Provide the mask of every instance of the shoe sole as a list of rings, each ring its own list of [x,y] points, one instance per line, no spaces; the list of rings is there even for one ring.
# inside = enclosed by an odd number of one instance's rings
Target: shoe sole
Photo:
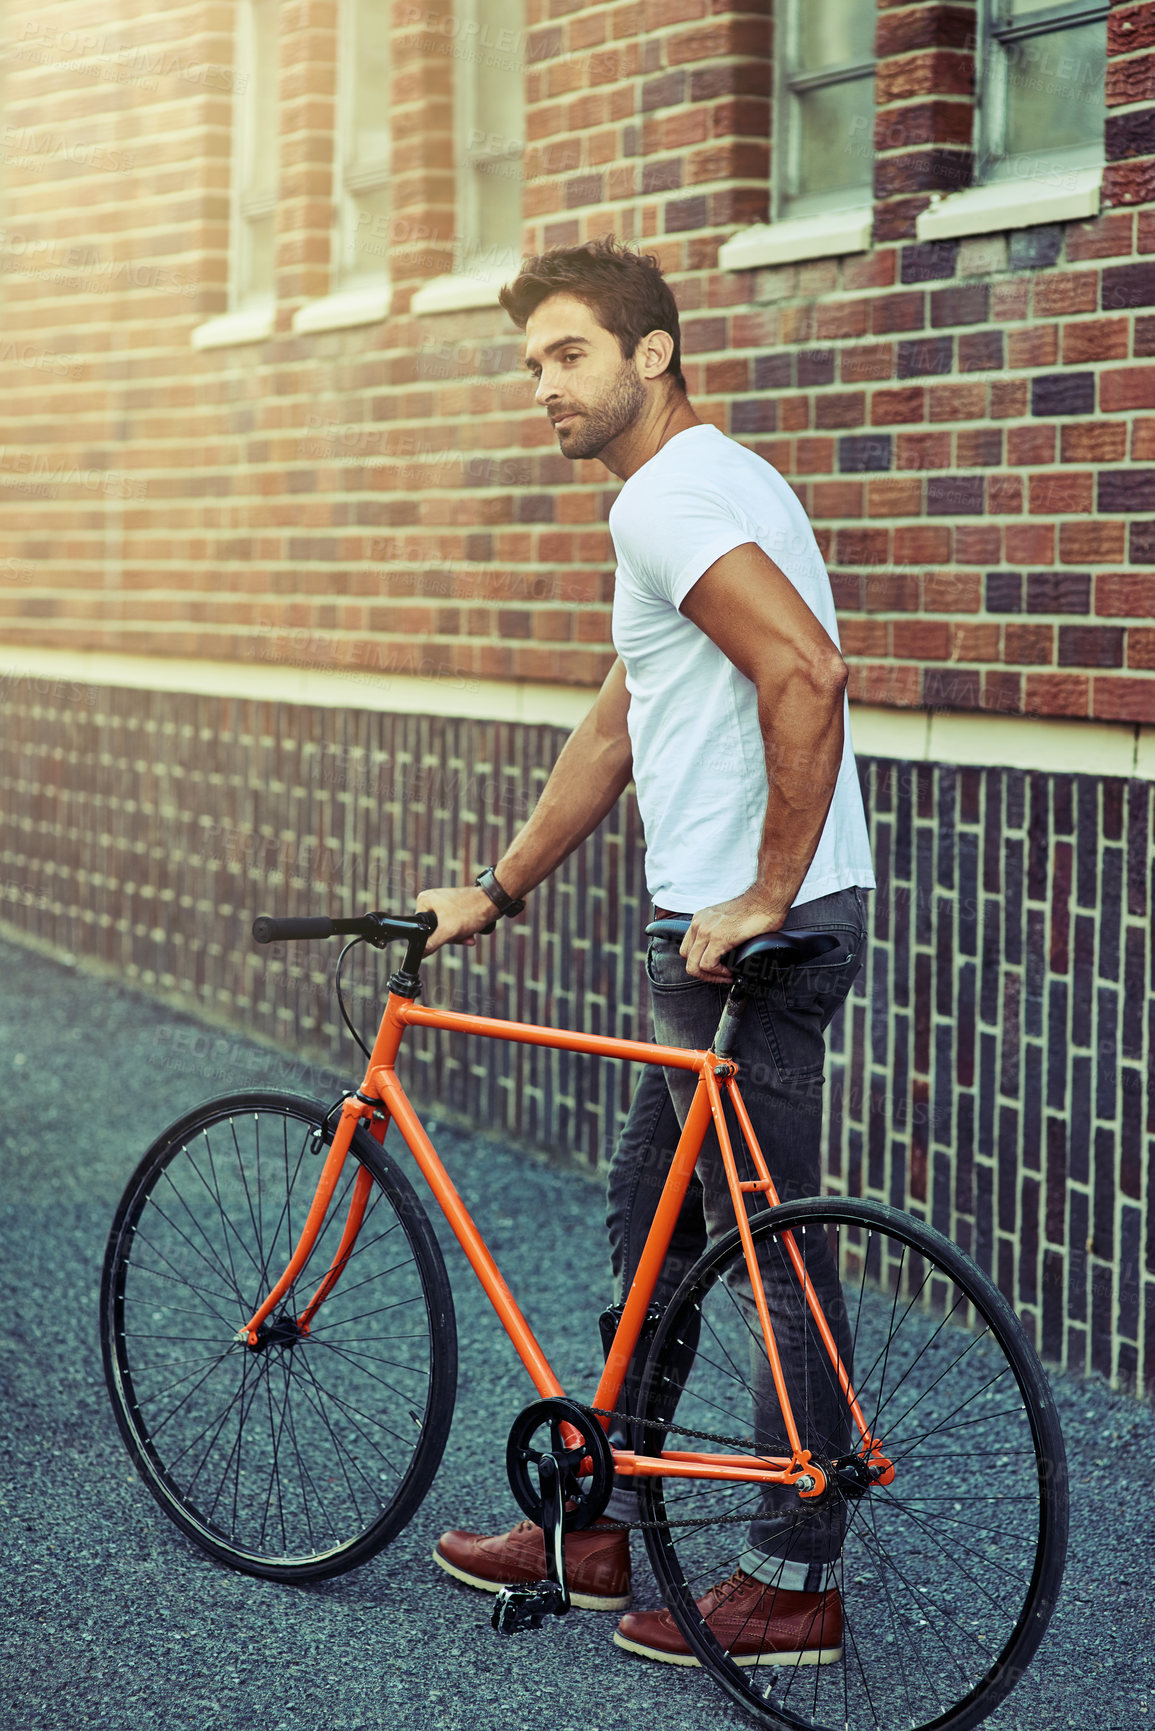
[[[837,1648],[807,1650],[800,1652],[773,1652],[744,1655],[730,1655],[731,1661],[740,1666],[811,1666],[835,1663],[842,1659],[842,1647]],[[635,1642],[615,1632],[613,1640],[622,1649],[659,1662],[686,1667],[699,1667],[700,1661],[690,1653],[680,1654],[667,1652]]]
[[[435,1546],[432,1554],[435,1562],[452,1577],[471,1587],[495,1595],[501,1591],[505,1585],[524,1585],[533,1583],[517,1582],[507,1583],[490,1581],[467,1572],[449,1562]],[[628,1609],[631,1601],[631,1595],[607,1597],[598,1597],[571,1590],[570,1597],[572,1606],[599,1611],[619,1611]]]

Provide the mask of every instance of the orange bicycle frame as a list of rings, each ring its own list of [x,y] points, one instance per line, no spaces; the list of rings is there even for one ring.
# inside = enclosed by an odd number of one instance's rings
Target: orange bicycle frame
[[[759,1271],[744,1194],[763,1193],[772,1208],[779,1200],[737,1084],[737,1066],[717,1054],[562,1030],[427,1007],[398,993],[390,993],[360,1091],[346,1097],[301,1235],[284,1272],[236,1337],[254,1345],[259,1328],[288,1292],[308,1260],[324,1222],[359,1123],[365,1119],[379,1141],[395,1122],[541,1397],[560,1396],[564,1391],[396,1076],[395,1062],[406,1027],[420,1026],[696,1072],[698,1082],[592,1405],[606,1414],[615,1409],[704,1139],[712,1122],[716,1130],[772,1377],[791,1450],[790,1456],[728,1456],[675,1450],[652,1456],[615,1448],[614,1471],[621,1476],[704,1477],[797,1486],[802,1497],[818,1497],[826,1487],[825,1475],[801,1445]],[[791,1232],[782,1239],[879,1482],[889,1482],[894,1475],[867,1423]],[[355,1182],[341,1239],[326,1273],[297,1321],[304,1331],[339,1278],[360,1230],[373,1180],[363,1167]],[[758,1176],[752,1181],[740,1181],[723,1107],[728,1096]]]

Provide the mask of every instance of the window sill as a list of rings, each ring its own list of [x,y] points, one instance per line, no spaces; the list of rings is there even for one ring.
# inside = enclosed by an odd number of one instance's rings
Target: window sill
[[[447,274],[429,281],[414,293],[410,308],[412,314],[423,315],[485,307],[496,308],[498,290],[516,274],[518,261],[514,259],[507,269],[475,275],[461,274]]]
[[[344,290],[305,304],[298,309],[291,320],[294,333],[308,333],[347,328],[381,322],[389,315],[392,293],[391,286],[386,283],[377,283]]]
[[[869,248],[873,223],[872,206],[856,207],[755,226],[736,235],[722,245],[719,254],[719,264],[727,270],[744,270],[803,260],[863,252]]]
[[[275,319],[275,306],[271,302],[244,308],[215,317],[194,328],[191,334],[191,343],[194,349],[201,350],[241,345],[265,340],[273,333]]]
[[[1004,182],[997,182],[961,191],[934,202],[916,218],[916,232],[918,240],[935,240],[985,234],[1065,220],[1093,217],[1099,213],[1102,170],[1099,166]]]

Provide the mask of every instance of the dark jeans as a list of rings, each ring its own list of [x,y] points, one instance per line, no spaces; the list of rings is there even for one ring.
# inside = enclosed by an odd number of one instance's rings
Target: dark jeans
[[[826,929],[840,938],[839,947],[747,1003],[734,1055],[740,1066],[739,1086],[781,1200],[818,1194],[825,1028],[848,993],[861,964],[866,915],[861,892],[851,888],[793,908],[784,926]],[[608,1191],[608,1224],[616,1300],[620,1303],[632,1280],[697,1080],[693,1073],[653,1068],[645,1069],[611,1164]],[[656,1041],[700,1050],[711,1046],[728,988],[690,979],[675,941],[654,938],[647,957]],[[734,1226],[734,1213],[715,1132],[708,1132],[653,1298],[663,1307],[707,1244]],[[799,1507],[796,1493],[772,1486],[751,1532],[751,1544],[771,1558],[788,1556],[806,1572],[834,1555],[841,1537],[817,1520],[796,1531],[788,1518]],[[763,1281],[787,1380],[791,1384],[791,1346],[801,1360],[796,1279],[773,1254],[763,1264]],[[763,1446],[784,1436],[779,1406],[766,1368],[755,1376],[755,1432]],[[836,1270],[828,1251],[817,1247],[807,1255],[807,1270],[831,1321],[842,1314]],[[830,1439],[844,1426],[842,1412],[809,1412],[812,1425]],[[731,1136],[741,1178],[756,1177],[732,1119]],[[634,1362],[623,1395],[627,1410],[634,1411],[643,1366]],[[839,1349],[849,1366],[850,1340],[834,1322]],[[782,1585],[807,1586],[794,1570]],[[627,1516],[626,1501],[617,1493],[614,1511]],[[749,1288],[743,1294],[757,1332]],[[788,1286],[776,1303],[775,1286]]]

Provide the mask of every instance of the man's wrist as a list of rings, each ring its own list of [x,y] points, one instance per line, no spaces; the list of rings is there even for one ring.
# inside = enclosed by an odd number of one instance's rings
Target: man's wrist
[[[494,867],[487,867],[478,876],[475,881],[478,887],[497,910],[498,916],[514,917],[522,912],[526,905],[524,899],[511,895],[498,878]]]

